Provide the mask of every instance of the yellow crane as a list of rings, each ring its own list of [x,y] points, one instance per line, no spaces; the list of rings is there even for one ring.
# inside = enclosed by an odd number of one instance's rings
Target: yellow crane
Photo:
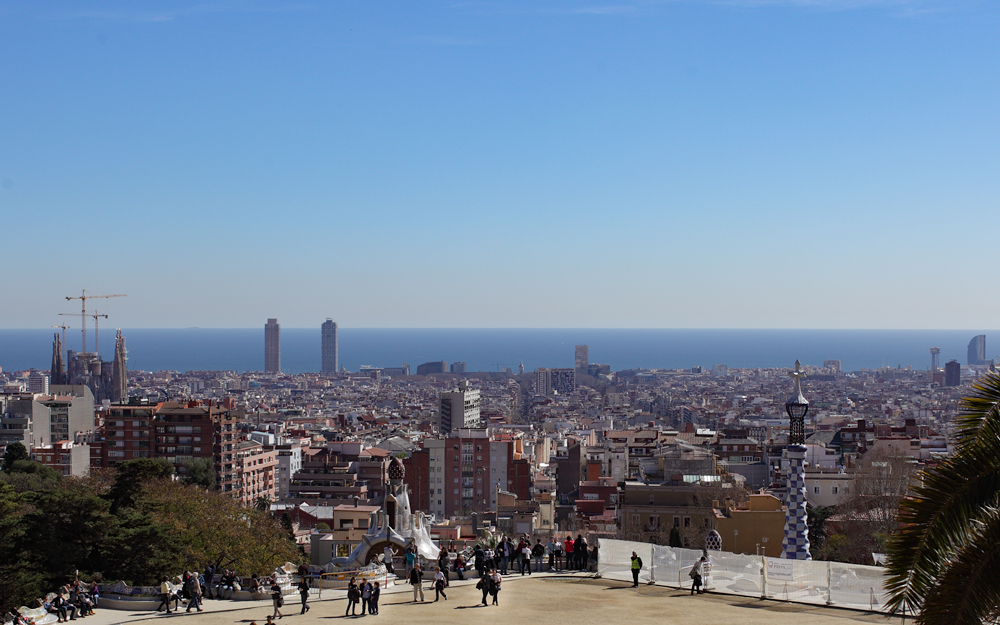
[[[82,289],[81,296],[66,296],[67,301],[78,299],[82,301],[82,308],[80,313],[82,326],[82,346],[83,352],[86,352],[86,318],[87,320],[86,303],[87,299],[94,299],[118,297],[125,297],[125,294],[88,295],[87,295],[85,290]]]

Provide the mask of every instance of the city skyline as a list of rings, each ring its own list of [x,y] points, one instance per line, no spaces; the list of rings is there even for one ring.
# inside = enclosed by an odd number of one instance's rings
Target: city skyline
[[[0,206],[9,232],[61,232],[61,237],[10,236],[4,249],[18,282],[18,296],[0,299],[0,328],[54,326],[74,292],[130,294],[107,304],[108,327],[257,327],[264,318],[278,316],[287,327],[312,327],[332,310],[346,327],[988,329],[1000,295],[985,286],[975,267],[988,246],[971,235],[996,225],[1000,132],[994,116],[1000,96],[1000,5],[982,0],[762,0],[583,3],[551,0],[425,4],[294,4],[229,0],[205,6],[114,1],[31,3],[5,3],[0,24],[0,54],[8,60],[0,142]],[[126,263],[106,252],[124,241],[143,241],[142,252]],[[459,283],[464,294],[442,306],[441,289]],[[453,263],[429,264],[444,244]],[[268,254],[240,254],[244,246],[266,246]]]

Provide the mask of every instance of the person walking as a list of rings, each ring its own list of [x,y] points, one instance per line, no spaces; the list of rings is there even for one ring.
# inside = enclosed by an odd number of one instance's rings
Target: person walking
[[[693,581],[691,595],[696,593],[701,594],[705,591],[702,588],[702,577],[704,570],[704,564],[706,559],[703,555],[695,564],[689,574]]]
[[[309,585],[308,578],[304,576],[301,576],[298,586],[298,590],[300,595],[301,603],[302,608],[300,614],[304,614],[311,609],[307,602],[309,594]]]
[[[447,596],[444,591],[448,584],[447,578],[444,572],[438,567],[434,576],[435,602],[439,600],[439,597],[443,597],[447,600]]]
[[[482,596],[481,605],[486,606],[487,605],[487,596],[491,593],[491,589],[493,582],[493,576],[488,573],[479,579],[476,588],[482,591]]]
[[[442,548],[440,551],[438,559],[438,564],[439,570],[443,573],[446,582],[450,581],[448,572],[449,556],[448,552]]]
[[[270,592],[274,609],[274,614],[271,616],[275,616],[280,619],[284,617],[280,610],[283,605],[283,597],[282,590],[276,579],[274,579],[270,587]]]
[[[634,550],[631,558],[631,570],[633,581],[633,587],[638,587],[639,574],[642,568],[643,564],[641,559]]]
[[[490,576],[491,582],[489,591],[492,597],[492,604],[498,606],[498,596],[501,589],[502,577],[496,570],[493,570]]]
[[[424,594],[422,586],[422,572],[418,563],[415,562],[409,576],[409,582],[413,587],[413,600],[415,603],[419,592],[420,601],[424,603]]]
[[[190,572],[187,582],[187,589],[189,596],[189,602],[186,609],[186,613],[190,613],[192,608],[196,608],[198,612],[202,612],[201,601],[202,594],[201,585],[199,581],[199,575],[195,572]]]
[[[170,606],[171,596],[171,590],[168,582],[168,578],[164,576],[160,584],[161,602],[156,611],[159,612],[161,607],[165,609],[167,614],[171,614]]]

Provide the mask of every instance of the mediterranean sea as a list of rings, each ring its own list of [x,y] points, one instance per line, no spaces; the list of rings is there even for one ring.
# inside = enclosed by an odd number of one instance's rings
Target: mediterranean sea
[[[805,365],[821,366],[825,359],[840,359],[844,371],[887,366],[930,368],[930,347],[940,347],[940,367],[953,358],[965,365],[968,343],[975,334],[987,334],[987,360],[995,355],[989,339],[1000,335],[988,330],[773,330],[736,329],[383,329],[339,328],[339,364],[354,372],[364,365],[387,367],[408,363],[414,373],[418,364],[430,361],[467,362],[467,371],[495,371],[508,367],[516,371],[522,361],[527,372],[539,367],[573,367],[575,344],[589,345],[589,362],[609,364],[613,371],[634,368],[684,368],[722,364],[732,368],[790,367],[797,358]],[[264,327],[253,329],[125,329],[129,370],[234,370],[238,372],[263,370]],[[0,330],[0,366],[5,371],[50,368],[53,331],[36,329]],[[281,328],[281,370],[290,373],[313,372],[320,370],[320,328]],[[100,350],[105,361],[113,358],[114,331],[101,329]],[[66,334],[66,348],[79,350],[81,337],[78,330]],[[92,350],[93,333],[88,331],[88,344]]]

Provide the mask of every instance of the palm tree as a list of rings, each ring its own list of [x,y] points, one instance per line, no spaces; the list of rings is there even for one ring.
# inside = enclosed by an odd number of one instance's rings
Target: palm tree
[[[1000,569],[1000,374],[990,371],[973,385],[971,395],[963,400],[961,415],[958,419],[954,454],[942,463],[923,472],[922,481],[901,504],[898,519],[903,528],[889,542],[886,589],[889,594],[889,607],[895,614],[904,611],[916,614],[919,625],[970,625],[996,621],[1000,615],[1000,585],[997,573]]]

